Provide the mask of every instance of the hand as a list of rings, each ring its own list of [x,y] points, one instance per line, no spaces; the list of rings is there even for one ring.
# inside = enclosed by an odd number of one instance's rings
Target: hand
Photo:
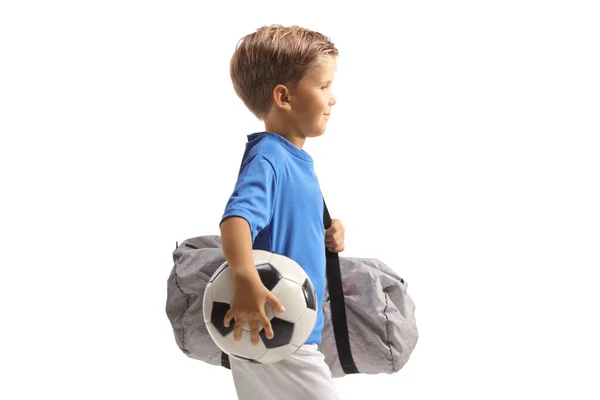
[[[224,326],[228,327],[231,320],[235,318],[234,335],[234,340],[238,341],[241,340],[243,324],[247,320],[251,334],[251,342],[253,346],[259,344],[258,322],[262,324],[268,339],[272,339],[274,335],[270,322],[265,312],[265,304],[270,304],[274,309],[281,312],[285,311],[284,307],[272,293],[265,287],[257,274],[250,276],[239,276],[234,279],[234,294],[231,306],[224,318]]]
[[[339,219],[332,219],[330,228],[326,229],[325,234],[325,243],[327,248],[332,252],[339,252],[343,251],[345,247],[344,242],[345,229]]]

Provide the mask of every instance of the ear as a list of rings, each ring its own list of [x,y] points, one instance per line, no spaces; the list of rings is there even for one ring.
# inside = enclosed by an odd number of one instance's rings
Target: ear
[[[273,99],[274,103],[273,105],[285,111],[291,110],[291,106],[290,101],[291,93],[289,89],[285,86],[279,83],[273,90]]]

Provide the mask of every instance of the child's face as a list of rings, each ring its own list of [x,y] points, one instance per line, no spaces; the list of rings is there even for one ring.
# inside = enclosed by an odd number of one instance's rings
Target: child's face
[[[336,67],[336,60],[334,56],[323,56],[318,66],[313,69],[310,74],[304,77],[300,82],[296,91],[291,95],[291,116],[296,129],[306,137],[313,137],[322,135],[325,131],[327,122],[332,108],[336,101],[331,88]]]

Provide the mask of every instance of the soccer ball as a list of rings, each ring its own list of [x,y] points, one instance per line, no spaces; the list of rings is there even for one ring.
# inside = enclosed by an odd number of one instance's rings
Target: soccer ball
[[[283,255],[261,250],[252,250],[253,258],[262,282],[273,294],[285,308],[284,312],[274,311],[269,304],[265,304],[265,313],[270,321],[274,335],[272,339],[268,339],[261,323],[258,320],[259,340],[258,345],[252,345],[250,331],[247,320],[243,324],[241,340],[234,340],[234,319],[230,322],[229,327],[225,327],[223,321],[233,299],[234,285],[232,273],[227,261],[217,269],[207,284],[203,299],[203,313],[208,332],[215,343],[221,350],[230,356],[249,361],[264,364],[277,362],[295,353],[313,331],[317,318],[317,300],[313,284],[302,267],[293,260]]]

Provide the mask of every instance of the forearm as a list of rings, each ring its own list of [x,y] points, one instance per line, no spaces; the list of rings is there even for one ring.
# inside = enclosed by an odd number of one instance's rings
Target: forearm
[[[238,217],[229,217],[220,224],[222,247],[225,258],[231,268],[234,279],[245,278],[256,279],[260,279],[252,256],[252,238],[249,224],[244,218]]]

